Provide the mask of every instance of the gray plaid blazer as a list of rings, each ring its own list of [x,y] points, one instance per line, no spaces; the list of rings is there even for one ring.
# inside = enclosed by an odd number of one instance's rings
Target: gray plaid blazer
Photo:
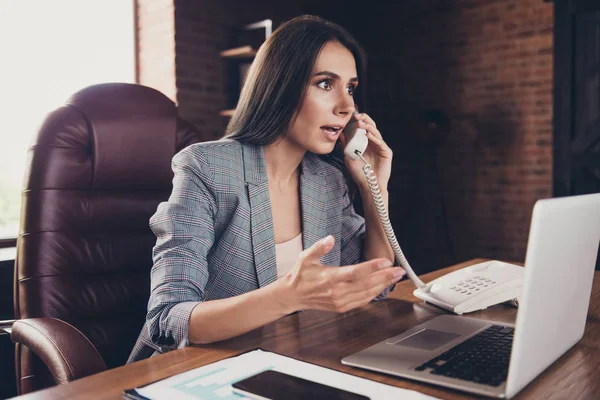
[[[161,203],[150,220],[150,226],[158,239],[153,251],[153,267],[151,271],[151,289],[146,323],[127,362],[132,362],[188,345],[188,323],[192,310],[199,302],[226,298],[246,293],[274,282],[277,278],[274,232],[263,148],[228,139],[194,144],[181,151],[173,158],[172,167],[174,172],[173,191],[168,201]],[[335,248],[321,259],[324,264],[336,266],[356,264],[361,261],[362,246],[365,229],[364,219],[355,212],[347,192],[347,186],[341,171],[311,153],[307,153],[301,164],[300,187],[302,218],[303,247],[308,248],[320,239],[332,234],[335,238]],[[390,289],[386,289],[377,299],[385,297]]]

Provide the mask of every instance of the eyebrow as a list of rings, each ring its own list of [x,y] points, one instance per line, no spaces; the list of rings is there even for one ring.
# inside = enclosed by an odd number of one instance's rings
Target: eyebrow
[[[333,72],[329,71],[321,71],[314,74],[315,78],[317,76],[327,76],[333,79],[341,79],[341,77],[337,74]],[[350,79],[349,82],[357,82],[359,81],[358,77],[354,77]]]

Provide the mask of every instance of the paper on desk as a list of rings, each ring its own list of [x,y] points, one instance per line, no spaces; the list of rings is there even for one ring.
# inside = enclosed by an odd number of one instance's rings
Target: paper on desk
[[[260,350],[255,350],[236,357],[230,358],[192,370],[135,390],[140,394],[150,399],[174,399],[239,400],[245,397],[232,392],[230,384],[263,371],[271,369],[284,373],[352,392],[368,396],[372,400],[400,398],[410,400],[436,399],[415,391],[395,387],[315,365],[273,353]]]

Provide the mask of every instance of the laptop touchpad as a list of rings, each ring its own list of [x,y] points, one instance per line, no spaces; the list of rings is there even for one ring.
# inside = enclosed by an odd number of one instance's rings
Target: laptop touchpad
[[[439,347],[462,335],[458,334],[430,329],[425,329],[394,343],[396,345],[410,347],[426,350],[434,350]]]

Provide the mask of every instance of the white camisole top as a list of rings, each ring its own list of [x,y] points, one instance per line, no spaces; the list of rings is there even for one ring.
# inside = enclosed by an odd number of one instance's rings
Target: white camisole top
[[[302,238],[302,233],[301,233],[288,241],[275,245],[277,270],[277,277],[280,278],[289,273],[296,263],[298,255],[303,251]]]

